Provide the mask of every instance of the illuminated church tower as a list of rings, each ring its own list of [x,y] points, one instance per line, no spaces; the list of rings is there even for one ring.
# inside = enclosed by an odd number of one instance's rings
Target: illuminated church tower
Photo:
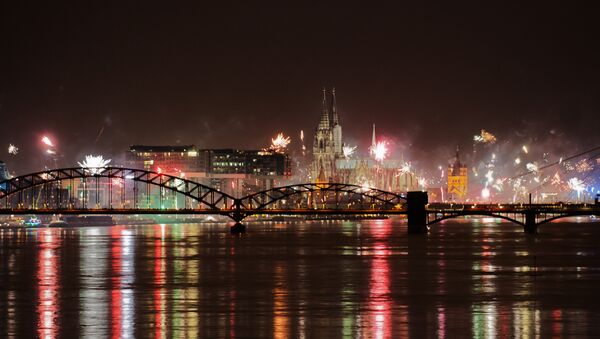
[[[448,196],[450,200],[462,200],[466,197],[467,193],[468,185],[468,170],[466,165],[461,163],[459,159],[459,152],[458,147],[456,151],[456,156],[454,161],[448,168]]]
[[[335,160],[343,157],[342,127],[339,123],[339,119],[335,95],[335,89],[332,89],[331,108],[328,103],[326,90],[323,87],[322,111],[321,118],[315,133],[313,145],[313,161],[311,167],[311,177],[314,182],[332,182],[336,180]]]

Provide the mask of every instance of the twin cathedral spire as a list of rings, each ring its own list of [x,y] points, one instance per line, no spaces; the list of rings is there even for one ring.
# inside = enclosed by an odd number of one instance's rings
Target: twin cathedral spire
[[[336,175],[335,160],[343,157],[342,127],[339,122],[335,88],[331,90],[330,100],[328,102],[327,90],[323,87],[322,110],[321,117],[317,128],[315,132],[313,147],[313,162],[311,170],[311,176],[313,180],[325,182],[328,181],[335,181]]]

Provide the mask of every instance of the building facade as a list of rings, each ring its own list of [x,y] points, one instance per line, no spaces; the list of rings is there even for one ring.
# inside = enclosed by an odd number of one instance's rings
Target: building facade
[[[336,92],[333,88],[329,100],[325,89],[323,89],[322,106],[321,116],[314,135],[312,161],[310,167],[310,182],[334,182],[373,187],[389,191],[400,192],[419,189],[419,183],[414,173],[406,170],[406,163],[398,159],[388,159],[377,161],[369,157],[346,157],[343,150],[344,146],[343,138],[336,99]],[[376,144],[375,126],[373,126],[372,147]]]
[[[343,158],[343,148],[342,129],[339,120],[335,95],[335,89],[332,90],[330,103],[328,102],[326,90],[324,87],[323,92],[321,117],[315,132],[313,144],[313,161],[311,165],[311,181],[320,182],[331,182],[336,180],[335,165],[335,160]]]
[[[449,165],[447,174],[448,198],[450,201],[455,200],[463,200],[466,198],[468,191],[468,169],[466,165],[460,162],[459,155],[459,150],[457,149],[455,158],[453,162]]]
[[[262,190],[269,189],[288,179],[291,175],[291,162],[288,155],[276,152],[257,150],[219,149],[198,149],[195,145],[179,146],[155,146],[135,145],[130,147],[126,155],[126,163],[127,167],[144,169],[189,179],[214,188],[235,196],[240,196]]]

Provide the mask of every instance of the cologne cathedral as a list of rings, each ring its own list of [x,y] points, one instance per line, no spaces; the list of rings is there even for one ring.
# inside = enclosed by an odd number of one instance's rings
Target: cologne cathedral
[[[332,89],[330,102],[327,98],[326,88],[323,88],[322,108],[321,117],[315,133],[313,145],[313,162],[311,166],[311,177],[318,182],[336,182],[336,176],[335,163],[337,159],[343,159],[342,127],[339,122],[335,93],[335,88]]]
[[[313,157],[310,169],[310,175],[311,181],[319,183],[326,182],[346,183],[350,184],[373,187],[389,191],[402,192],[418,189],[420,185],[415,174],[408,170],[405,161],[398,159],[387,159],[380,161],[367,157],[344,155],[344,146],[335,89],[332,90],[329,96],[325,88],[323,90],[321,117],[315,132],[313,144]],[[373,131],[371,147],[375,146],[376,141],[375,126],[373,126]]]

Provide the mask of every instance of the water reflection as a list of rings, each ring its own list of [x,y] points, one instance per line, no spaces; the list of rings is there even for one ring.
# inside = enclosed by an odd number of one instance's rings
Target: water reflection
[[[378,339],[391,338],[391,295],[389,258],[390,252],[387,241],[388,242],[391,231],[391,223],[384,220],[376,220],[371,227],[371,236],[375,241],[373,245],[373,256],[371,262],[369,291],[368,306],[369,314],[363,335],[367,337],[372,336]]]
[[[532,241],[524,236],[518,227],[495,221],[445,223],[426,236],[407,236],[403,220],[367,220],[358,222],[331,222],[259,223],[251,225],[245,238],[232,238],[224,225],[161,225],[71,229],[0,230],[0,337],[155,337],[159,338],[182,337],[352,337],[375,338],[410,337],[540,337],[594,336],[600,334],[600,307],[590,302],[600,291],[596,282],[600,264],[596,241],[600,236],[600,228],[575,223],[565,232],[564,224],[552,223]]]
[[[102,238],[100,229],[94,228],[81,231],[83,240],[80,242],[80,266],[79,264],[81,290],[80,291],[80,300],[81,304],[80,311],[82,334],[85,337],[106,337],[108,334],[108,328],[106,322],[108,315],[108,292],[105,285],[108,266],[109,250]]]
[[[112,227],[110,232],[111,238],[111,299],[110,306],[111,322],[112,326],[111,331],[111,337],[116,338],[129,338],[133,337],[134,325],[134,314],[135,310],[133,290],[131,287],[134,281],[134,246],[135,240],[132,231],[120,226]]]
[[[273,337],[278,339],[289,337],[289,324],[287,299],[286,276],[285,268],[283,262],[276,262],[274,270],[274,280],[275,286],[273,290],[274,304],[273,314],[274,312]]]
[[[165,225],[154,225],[154,266],[153,275],[154,281],[153,304],[154,308],[153,313],[155,318],[154,321],[154,338],[166,338],[166,295],[165,297],[166,290],[165,286],[166,280],[166,249],[164,245],[165,229]]]
[[[38,334],[39,338],[56,338],[59,330],[58,321],[60,316],[59,299],[59,268],[58,264],[59,260],[57,250],[61,241],[60,234],[57,234],[57,230],[51,229],[44,229],[39,234],[39,244],[37,272],[38,296],[37,310],[38,320],[37,324]]]

